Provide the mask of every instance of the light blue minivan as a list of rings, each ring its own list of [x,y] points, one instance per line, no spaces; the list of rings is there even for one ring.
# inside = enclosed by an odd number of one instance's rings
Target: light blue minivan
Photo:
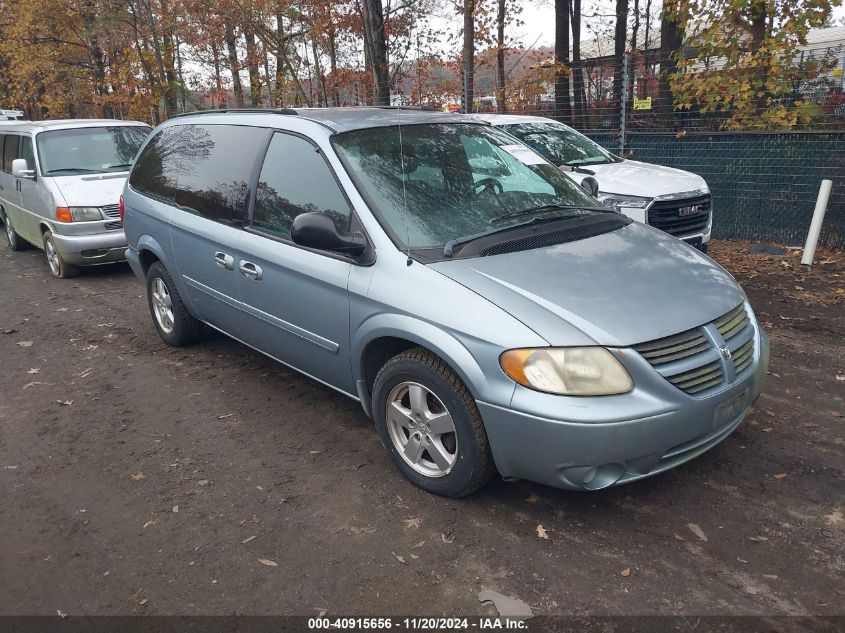
[[[433,493],[456,497],[472,494],[495,474],[578,490],[595,490],[653,475],[696,457],[725,439],[741,422],[763,387],[768,361],[768,341],[740,287],[723,268],[682,241],[606,208],[552,165],[505,132],[461,116],[403,108],[207,112],[177,117],[156,128],[136,158],[121,201],[130,265],[146,285],[152,320],[161,338],[173,346],[193,342],[210,326],[362,403],[398,469],[413,483]]]

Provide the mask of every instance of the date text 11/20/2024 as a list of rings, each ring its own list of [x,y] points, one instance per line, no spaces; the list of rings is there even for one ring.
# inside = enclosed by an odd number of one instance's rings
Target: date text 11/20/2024
[[[336,618],[319,617],[308,619],[308,630],[350,630],[354,631],[371,630],[417,630],[440,631],[493,630],[528,630],[527,620],[513,617],[477,617],[473,618],[423,617],[406,617],[402,618],[380,617],[369,618],[363,617],[340,617]]]

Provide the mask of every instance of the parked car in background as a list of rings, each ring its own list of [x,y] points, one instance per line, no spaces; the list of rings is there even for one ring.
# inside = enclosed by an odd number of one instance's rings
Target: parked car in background
[[[702,177],[683,170],[621,158],[612,154],[597,143],[565,124],[544,117],[500,114],[477,114],[473,116],[505,130],[525,143],[580,183],[589,175],[598,181],[599,189],[598,198],[602,203],[615,207],[634,220],[648,224],[677,237],[706,252],[712,229],[712,205],[709,187]]]
[[[20,250],[31,244],[44,250],[51,274],[63,278],[77,274],[80,266],[108,263],[124,259],[126,241],[119,216],[118,201],[126,177],[135,154],[152,128],[140,122],[109,120],[56,120],[52,121],[0,124],[0,220],[4,222],[7,241],[13,250]]]
[[[762,388],[768,362],[768,341],[740,287],[724,269],[686,244],[601,205],[555,167],[504,132],[462,116],[398,108],[343,108],[276,112],[215,112],[177,116],[158,127],[140,151],[123,193],[128,262],[146,287],[151,318],[162,340],[177,347],[195,341],[206,324],[362,403],[397,468],[411,481],[429,492],[457,497],[473,493],[495,473],[577,490],[593,490],[650,476],[694,458],[723,440],[739,425]]]

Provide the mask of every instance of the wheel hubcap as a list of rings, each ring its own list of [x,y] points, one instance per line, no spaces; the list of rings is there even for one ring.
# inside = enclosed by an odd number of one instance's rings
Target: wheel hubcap
[[[432,391],[420,384],[412,382],[402,382],[390,392],[387,403],[387,424],[389,435],[394,446],[407,464],[417,472],[428,477],[443,477],[451,471],[457,461],[458,449],[456,429],[452,417],[442,402]]]
[[[164,332],[168,334],[172,332],[174,328],[174,314],[173,314],[171,297],[166,285],[161,278],[154,278],[152,286],[152,295],[153,311],[157,322],[159,326]]]
[[[60,272],[60,268],[58,254],[51,239],[45,242],[45,250],[46,258],[52,274],[57,277]]]

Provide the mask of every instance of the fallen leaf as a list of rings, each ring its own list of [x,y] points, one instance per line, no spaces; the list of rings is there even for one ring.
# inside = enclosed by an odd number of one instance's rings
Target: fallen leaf
[[[841,382],[844,381],[845,381],[845,375],[836,375],[836,380]]]
[[[441,533],[441,538],[443,542],[447,544],[451,544],[455,542],[455,536],[447,537],[446,533]]]
[[[68,308],[66,307],[61,307],[56,310],[56,312],[67,312],[68,310]]]
[[[410,529],[413,528],[415,529],[420,527],[421,523],[421,519],[418,517],[411,518],[402,520],[406,527]]]
[[[232,413],[228,413],[230,414],[226,414],[217,416],[217,419],[223,419],[231,417],[235,414]]]
[[[145,479],[145,475],[142,471],[138,471],[138,472],[130,476],[130,478],[136,481],[140,480]]]
[[[425,545],[426,541],[424,539],[413,546],[413,549],[417,549],[421,548]]]
[[[257,535],[253,535],[241,541],[242,544],[246,544],[257,538]]]
[[[90,344],[87,346],[82,348],[82,351],[92,351],[98,348],[98,346],[94,344]]]
[[[830,514],[825,516],[825,521],[827,525],[832,526],[841,524],[845,518],[842,511],[837,509]]]
[[[4,334],[12,334],[17,332],[17,330],[15,329],[3,329],[2,332]]]
[[[268,559],[258,559],[259,563],[265,566],[273,567],[277,567],[278,563],[272,560]]]
[[[143,528],[146,528],[153,525],[157,524],[158,520],[158,518],[157,517],[153,517],[153,518],[149,520],[144,524]]]
[[[537,536],[542,539],[549,540],[548,530],[547,530],[540,524],[538,524],[536,528]]]
[[[146,605],[149,601],[147,598],[145,598],[139,601],[139,605],[142,606]]]
[[[396,554],[395,552],[391,552],[394,557],[399,563],[403,564],[407,564],[406,560],[401,556]]]
[[[70,406],[73,404],[73,400],[64,400],[66,401],[57,400],[56,402],[61,406]]]
[[[28,389],[34,386],[49,384],[47,383],[36,381],[25,384],[23,387],[24,390]]]
[[[38,374],[40,370],[39,368],[30,368],[27,373],[30,374]]]
[[[687,527],[702,541],[709,541],[706,535],[699,525],[692,523],[688,523]]]
[[[620,572],[620,576],[625,577],[631,576],[630,575],[631,571],[630,568],[626,568],[621,571]]]
[[[762,432],[770,433],[773,429],[772,427],[769,427],[761,429],[762,431]]]
[[[23,347],[30,347],[34,344],[33,343],[32,341],[21,341],[16,343],[18,344],[16,345]]]
[[[779,473],[777,474],[773,474],[772,477],[779,480],[784,479],[787,477],[787,473]]]
[[[206,479],[202,479],[197,482],[197,484],[201,486],[205,486],[209,485],[209,480]]]

